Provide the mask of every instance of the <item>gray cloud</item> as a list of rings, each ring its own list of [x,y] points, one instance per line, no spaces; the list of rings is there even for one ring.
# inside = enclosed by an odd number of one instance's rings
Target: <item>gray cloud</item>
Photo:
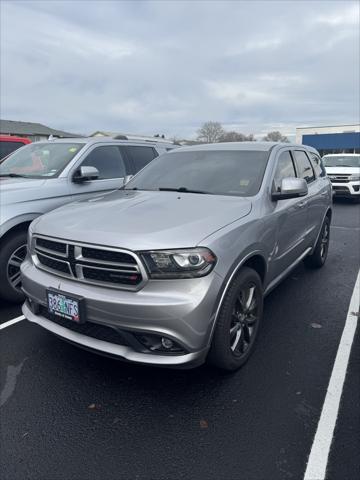
[[[249,2],[182,1],[130,2],[43,1],[39,2],[1,1],[1,118],[37,121],[59,128],[86,133],[99,129],[153,134],[158,133],[181,136],[192,136],[201,123],[207,120],[218,120],[228,127],[260,134],[274,127],[292,135],[297,124],[351,123],[359,120],[359,4],[354,2],[263,1]]]

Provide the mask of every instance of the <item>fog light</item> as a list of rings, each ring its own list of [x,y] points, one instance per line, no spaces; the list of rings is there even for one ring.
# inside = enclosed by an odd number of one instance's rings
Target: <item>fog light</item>
[[[185,350],[176,342],[166,337],[162,337],[158,335],[154,334],[135,334],[135,336],[140,343],[147,349],[154,353],[179,354],[186,354]]]
[[[161,338],[161,343],[164,348],[168,350],[169,349],[171,349],[174,345],[173,341],[168,338],[164,337]]]

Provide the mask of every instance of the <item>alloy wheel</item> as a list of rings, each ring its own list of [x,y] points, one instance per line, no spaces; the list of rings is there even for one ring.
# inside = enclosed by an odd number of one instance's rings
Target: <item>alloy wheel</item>
[[[324,224],[324,228],[321,241],[320,254],[320,255],[323,260],[326,255],[328,247],[329,239],[329,225],[327,222]]]
[[[235,300],[231,315],[230,334],[230,348],[236,356],[243,356],[247,351],[252,343],[259,319],[258,311],[259,311],[257,288],[256,284],[250,284],[240,290]]]
[[[21,291],[21,276],[20,267],[26,256],[27,250],[27,244],[22,245],[15,250],[10,257],[7,264],[7,276],[9,284],[17,291]]]

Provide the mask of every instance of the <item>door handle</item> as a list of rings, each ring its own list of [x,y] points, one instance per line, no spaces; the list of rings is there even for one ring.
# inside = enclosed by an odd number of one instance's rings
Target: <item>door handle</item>
[[[306,206],[307,205],[307,201],[300,201],[302,202],[298,202],[297,205],[299,208],[302,208]]]
[[[323,192],[322,191],[321,196],[328,196],[328,193],[327,192]]]

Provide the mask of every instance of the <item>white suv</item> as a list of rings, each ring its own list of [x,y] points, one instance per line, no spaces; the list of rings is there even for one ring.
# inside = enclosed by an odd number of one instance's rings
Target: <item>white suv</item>
[[[331,154],[323,156],[323,162],[327,173],[332,183],[333,191],[336,196],[341,196],[355,198],[360,198],[360,154]]]

